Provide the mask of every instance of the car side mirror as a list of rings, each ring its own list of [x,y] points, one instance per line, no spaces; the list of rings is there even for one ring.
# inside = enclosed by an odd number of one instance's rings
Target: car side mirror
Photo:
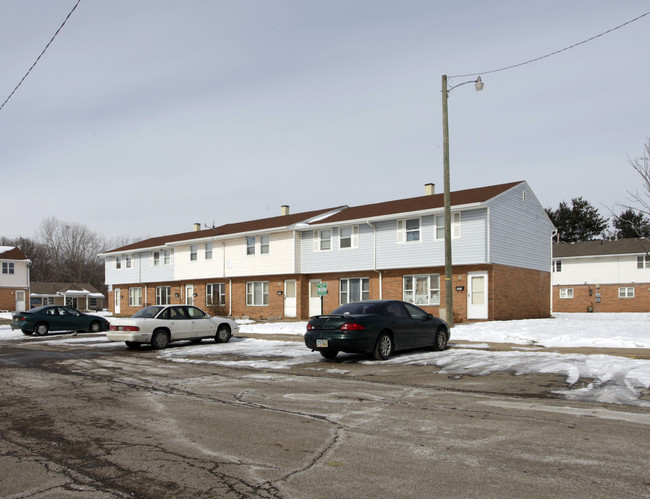
[[[427,320],[431,320],[435,317],[430,313],[428,313],[426,317]]]

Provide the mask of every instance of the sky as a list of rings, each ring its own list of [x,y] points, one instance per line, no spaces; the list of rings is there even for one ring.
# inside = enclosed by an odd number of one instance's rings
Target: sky
[[[550,0],[546,2],[394,0],[187,0],[82,0],[49,48],[0,113],[1,237],[36,237],[44,217],[83,224],[105,237],[137,239],[190,231],[196,222],[209,226],[277,216],[284,204],[294,213],[343,205],[353,206],[423,195],[427,182],[443,188],[441,75],[449,75],[451,86],[482,77],[484,90],[477,93],[471,84],[454,89],[449,96],[450,167],[452,191],[526,179],[543,207],[557,208],[559,202],[582,196],[608,218],[642,186],[628,159],[640,156],[650,136],[650,15],[577,47],[504,71],[491,72],[550,54],[614,28],[649,11],[648,0]],[[58,29],[78,0],[0,0],[0,103],[8,97]]]
[[[555,314],[554,318],[487,322],[455,325],[451,331],[450,348],[442,352],[419,350],[396,353],[388,361],[381,361],[387,370],[393,364],[404,365],[431,366],[433,372],[455,376],[484,376],[499,372],[511,372],[516,375],[537,374],[558,374],[566,381],[567,387],[554,393],[563,399],[650,407],[650,401],[641,395],[650,388],[650,360],[601,354],[598,347],[650,349],[650,338],[647,327],[650,313],[592,314]],[[186,362],[259,369],[267,376],[276,376],[271,371],[302,364],[320,362],[324,371],[345,376],[350,372],[350,363],[378,363],[356,354],[338,354],[336,361],[328,361],[305,347],[301,337],[306,332],[306,322],[256,323],[252,321],[236,321],[240,323],[240,333],[226,344],[204,341],[197,345],[184,345],[159,351],[158,358],[174,362]],[[19,330],[12,331],[9,325],[0,325],[0,340],[7,341],[62,343],[100,349],[126,349],[122,343],[109,343],[104,334],[83,334],[72,336],[67,333],[50,333],[47,338],[23,335]],[[592,354],[544,352],[543,348],[584,347],[594,349]],[[296,341],[277,341],[272,336],[252,338],[247,334],[266,335],[296,335]],[[490,348],[490,343],[507,343],[515,345],[510,350],[498,351]],[[621,418],[622,413],[603,410],[601,417]],[[650,415],[638,415],[629,417],[641,417],[644,424],[650,424]],[[11,318],[10,313],[0,313],[0,318]]]

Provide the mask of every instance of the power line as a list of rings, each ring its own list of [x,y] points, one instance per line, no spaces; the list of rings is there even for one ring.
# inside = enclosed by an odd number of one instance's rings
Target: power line
[[[558,54],[594,40],[616,30],[617,30],[642,18],[650,14],[650,12],[647,12],[629,21],[587,39],[564,48],[542,56],[523,62],[498,69],[488,71],[471,73],[467,74],[449,76],[449,78],[464,77],[468,77],[487,74],[494,73],[511,69],[535,62]]]
[[[10,94],[0,106],[0,112],[4,107],[21,85],[36,65],[59,33],[79,4],[82,0],[77,0],[77,2],[72,9],[68,14],[61,25],[47,44],[39,56],[19,82],[14,89]]]

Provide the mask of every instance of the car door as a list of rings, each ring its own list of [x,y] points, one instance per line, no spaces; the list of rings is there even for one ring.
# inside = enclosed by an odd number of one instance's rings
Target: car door
[[[214,336],[216,332],[213,321],[202,311],[196,307],[192,306],[186,307],[186,311],[190,319],[192,326],[192,331],[193,337],[203,337]]]
[[[65,306],[61,307],[58,307],[59,313],[63,320],[62,321],[63,329],[72,331],[81,330],[85,330],[89,328],[89,324],[84,314],[73,308]]]
[[[400,350],[414,347],[416,344],[416,340],[414,328],[414,322],[411,316],[400,302],[390,302],[385,305],[385,314],[389,321],[390,327],[394,334],[395,342],[395,348]]]
[[[431,315],[418,307],[409,303],[403,303],[406,309],[413,320],[414,347],[432,346],[434,341],[436,332],[436,324],[432,319]]]
[[[185,339],[193,337],[192,326],[190,318],[186,312],[186,307],[182,306],[174,306],[169,308],[170,317],[169,326],[173,340],[180,339]]]
[[[53,331],[58,331],[63,330],[64,327],[63,322],[64,318],[59,313],[59,307],[51,307],[44,310],[44,318],[47,323],[50,330]]]

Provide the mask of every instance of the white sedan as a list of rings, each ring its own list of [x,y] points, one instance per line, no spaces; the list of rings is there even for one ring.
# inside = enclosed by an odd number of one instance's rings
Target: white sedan
[[[188,340],[198,344],[203,338],[212,338],[219,343],[224,343],[229,341],[232,335],[237,334],[239,330],[239,326],[234,320],[218,317],[212,317],[197,307],[186,305],[169,305],[165,306],[149,306],[140,310],[128,319],[115,319],[110,321],[110,328],[107,334],[108,341],[124,341],[129,348],[136,348],[145,343],[150,344],[156,349],[166,348],[171,341]]]

